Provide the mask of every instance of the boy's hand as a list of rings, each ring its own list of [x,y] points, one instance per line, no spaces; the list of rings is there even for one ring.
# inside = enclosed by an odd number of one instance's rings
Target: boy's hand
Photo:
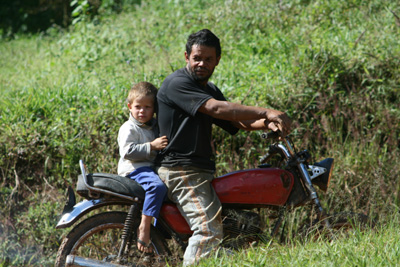
[[[160,150],[164,148],[168,145],[168,140],[166,136],[162,136],[162,137],[157,138],[151,142],[150,141],[151,149],[152,150]]]

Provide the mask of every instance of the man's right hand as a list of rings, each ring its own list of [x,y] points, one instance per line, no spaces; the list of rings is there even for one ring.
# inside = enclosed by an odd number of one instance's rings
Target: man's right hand
[[[267,114],[267,121],[265,122],[267,127],[271,130],[275,132],[279,130],[282,134],[282,137],[285,137],[287,135],[291,132],[291,120],[287,115],[286,113],[276,110],[270,109]]]

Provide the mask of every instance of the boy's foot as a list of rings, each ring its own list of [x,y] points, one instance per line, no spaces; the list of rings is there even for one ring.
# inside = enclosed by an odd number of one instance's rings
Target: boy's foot
[[[138,245],[138,249],[143,252],[150,253],[152,252],[152,249],[150,241],[147,245],[144,241],[143,241],[139,239],[137,239],[138,244],[140,244],[141,246]]]
[[[137,242],[137,246],[140,252],[151,253],[152,251],[152,246],[150,240],[150,231],[142,230],[140,226],[137,230],[137,237],[138,235]]]

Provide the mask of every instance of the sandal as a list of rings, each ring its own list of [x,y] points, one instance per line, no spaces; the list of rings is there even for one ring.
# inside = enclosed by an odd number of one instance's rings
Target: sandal
[[[151,242],[150,242],[147,244],[143,241],[138,238],[137,241],[139,243],[145,247],[146,248],[152,248]],[[151,251],[145,253],[152,253],[152,249]],[[140,251],[145,252],[143,251],[139,249]]]

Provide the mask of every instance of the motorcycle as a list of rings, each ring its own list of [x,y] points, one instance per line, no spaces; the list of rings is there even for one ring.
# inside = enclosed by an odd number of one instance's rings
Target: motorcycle
[[[334,158],[327,158],[311,165],[307,162],[312,158],[307,149],[297,152],[290,137],[280,140],[277,133],[262,133],[261,137],[272,141],[265,156],[261,157],[261,164],[256,168],[237,171],[215,178],[212,184],[222,204],[222,212],[224,236],[221,247],[231,250],[242,249],[253,245],[258,242],[267,242],[277,237],[287,213],[298,207],[307,205],[313,207],[307,221],[301,229],[304,233],[308,232],[321,233],[323,229],[330,231],[334,229],[352,228],[357,223],[366,225],[370,220],[364,214],[346,213],[330,215],[323,210],[316,188],[326,192],[328,188],[334,167]],[[152,225],[151,232],[152,253],[141,252],[136,248],[137,230],[140,223],[142,205],[145,193],[142,187],[134,180],[116,175],[103,173],[88,173],[84,163],[81,159],[80,164],[81,173],[78,177],[76,192],[85,199],[77,204],[74,191],[68,186],[67,201],[56,228],[60,229],[75,225],[64,238],[57,253],[56,266],[148,266],[163,265],[166,261],[170,265],[178,264],[180,255],[171,256],[173,251],[184,251],[192,231],[174,203],[167,201],[163,204],[156,226]],[[265,216],[264,210],[272,211],[273,215]],[[268,232],[267,221],[273,221]],[[275,165],[268,164],[271,160]]]

